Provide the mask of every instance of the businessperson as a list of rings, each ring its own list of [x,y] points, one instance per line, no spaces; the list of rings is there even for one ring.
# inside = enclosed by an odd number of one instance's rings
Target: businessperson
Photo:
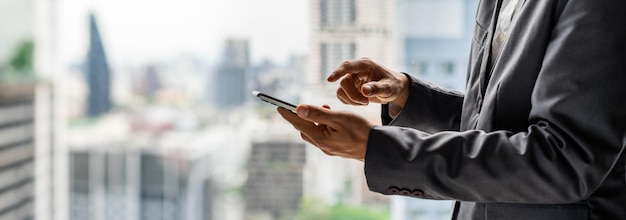
[[[279,107],[278,112],[300,132],[303,139],[311,143],[327,154],[364,161],[364,171],[370,190],[391,195],[401,195],[427,199],[456,200],[452,219],[569,219],[626,219],[626,162],[624,149],[626,145],[626,27],[626,0],[482,0],[479,5],[470,56],[466,88],[463,94],[438,87],[411,76],[390,69],[370,59],[364,58],[344,62],[328,77],[328,81],[341,81],[336,96],[344,103],[354,105],[381,103],[383,126],[374,125],[353,113],[309,105],[298,105],[297,115]]]

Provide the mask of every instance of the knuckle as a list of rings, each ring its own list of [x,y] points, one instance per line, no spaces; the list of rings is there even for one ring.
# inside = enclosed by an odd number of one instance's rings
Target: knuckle
[[[362,63],[366,65],[371,66],[373,65],[373,60],[367,57],[362,57],[361,59]]]
[[[340,84],[342,87],[353,86],[353,80],[349,77],[344,77],[340,82]]]
[[[384,92],[388,90],[389,90],[390,87],[386,84],[383,84],[380,83],[372,85],[372,89],[376,92]]]

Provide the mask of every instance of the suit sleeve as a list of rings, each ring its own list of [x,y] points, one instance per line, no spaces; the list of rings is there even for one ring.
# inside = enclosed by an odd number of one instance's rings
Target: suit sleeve
[[[417,195],[430,199],[446,199],[466,201],[553,204],[578,202],[586,198],[597,189],[606,177],[616,164],[626,145],[626,59],[626,28],[626,16],[622,9],[626,7],[626,2],[605,0],[589,1],[572,1],[564,3],[557,20],[532,95],[528,129],[522,132],[499,131],[487,132],[472,130],[463,132],[449,131],[433,133],[408,127],[378,126],[371,129],[365,160],[365,172],[370,190],[387,194],[391,188],[423,191]],[[408,111],[400,114],[416,114]]]
[[[399,115],[394,120],[389,116],[387,104],[382,106],[381,116],[383,124],[396,126],[409,127],[430,133],[433,133],[446,130],[453,130],[458,131],[460,127],[461,110],[463,102],[463,95],[458,92],[441,88],[413,77],[405,73],[410,80],[410,92],[405,106]]]

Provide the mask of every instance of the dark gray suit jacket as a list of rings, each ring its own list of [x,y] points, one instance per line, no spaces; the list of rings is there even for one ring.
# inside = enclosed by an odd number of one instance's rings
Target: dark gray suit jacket
[[[459,219],[626,219],[626,162],[624,150],[626,143],[626,0],[521,0],[509,37],[497,62],[492,65],[488,64],[494,23],[501,0],[481,0],[477,14],[474,39],[471,51],[466,92],[462,94],[436,87],[413,77],[407,104],[398,117],[391,121],[383,105],[383,122],[392,126],[377,126],[371,129],[365,161],[365,172],[370,190],[386,194],[397,194],[429,199],[457,200],[453,217]]]

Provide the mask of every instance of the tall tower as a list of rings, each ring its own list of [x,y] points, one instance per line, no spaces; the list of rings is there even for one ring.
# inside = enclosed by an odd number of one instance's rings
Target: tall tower
[[[64,188],[67,184],[63,136],[66,123],[63,110],[63,87],[60,79],[61,73],[57,59],[57,19],[58,0],[12,0],[0,2],[0,35],[0,77],[7,73],[18,74],[19,78],[0,79],[0,154],[1,160],[0,173],[1,196],[0,219],[65,219],[67,206]],[[13,63],[16,54],[14,48],[21,42],[29,42],[23,45],[35,46],[25,50],[29,53],[18,52],[21,62]],[[13,67],[29,67],[24,69],[19,68],[15,71],[7,69],[5,65],[10,63]],[[25,69],[28,70],[25,78]]]
[[[246,215],[247,219],[261,219],[262,216],[272,219],[283,219],[295,214],[297,210],[303,195],[303,169],[305,162],[305,145],[300,143],[286,142],[258,142],[252,144],[252,149],[248,163],[248,178],[245,185]]]
[[[70,191],[70,220],[77,220],[90,219],[96,220],[115,219],[135,219],[144,220],[167,219],[196,220],[213,220],[212,214],[213,190],[211,186],[212,179],[208,176],[210,159],[208,154],[201,149],[187,149],[183,146],[169,146],[164,149],[157,150],[158,146],[150,146],[140,147],[128,142],[95,145],[71,146],[70,155],[70,179],[72,183]]]
[[[0,83],[0,202],[0,219],[30,219],[34,217],[34,206],[36,197],[35,190],[35,122],[34,107],[35,87],[35,83],[17,83],[13,82],[8,84]]]
[[[394,51],[392,37],[394,1],[384,0],[311,0],[312,16],[311,20],[313,29],[310,64],[306,79],[306,84],[317,84],[324,83],[326,78],[342,61],[362,57],[368,57],[384,64],[392,64]]]
[[[344,61],[364,57],[368,57],[384,65],[392,65],[395,61],[393,29],[395,0],[310,0],[312,34],[307,71],[303,81],[304,88],[300,93],[302,103],[317,105],[329,104],[332,109],[353,111],[367,118],[374,123],[379,120],[380,106],[372,104],[366,107],[357,107],[344,105],[336,97],[337,84],[326,83],[326,78],[332,71]],[[307,162],[304,179],[305,191],[305,197],[311,196],[319,198],[328,203],[345,202],[349,204],[380,203],[386,203],[387,199],[368,191],[363,176],[363,164],[358,162],[334,157],[329,157],[313,146],[306,148]]]
[[[89,18],[90,26],[90,43],[87,60],[87,72],[88,88],[89,92],[87,104],[87,115],[93,117],[99,116],[107,112],[111,109],[110,84],[110,70],[101,38],[94,15],[90,14]]]
[[[249,41],[245,39],[228,39],[226,42],[222,57],[222,60],[218,67],[216,72],[210,83],[215,90],[210,95],[213,97],[214,103],[218,108],[229,108],[238,106],[244,103],[249,94],[248,87],[248,75],[250,70],[249,47]]]

